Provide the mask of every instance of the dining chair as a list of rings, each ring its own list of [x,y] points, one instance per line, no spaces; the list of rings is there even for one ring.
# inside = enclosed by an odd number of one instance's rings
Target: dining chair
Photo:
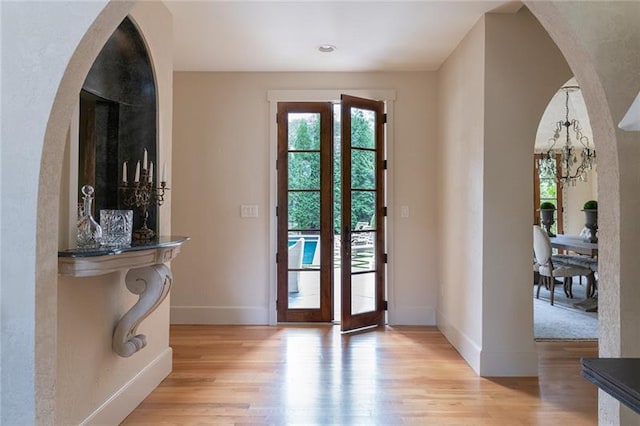
[[[543,284],[550,290],[550,304],[554,305],[554,300],[555,286],[557,285],[556,278],[563,278],[562,284],[567,297],[573,298],[572,287],[572,277],[577,276],[586,276],[588,280],[593,279],[593,272],[588,268],[575,265],[554,263],[552,256],[552,249],[548,234],[543,229],[536,225],[533,225],[534,253],[540,276],[537,289],[536,298],[539,298],[540,289]]]
[[[584,255],[578,254],[574,255],[566,254],[557,254],[552,256],[555,266],[556,262],[588,268],[592,272],[592,276],[587,278],[586,297],[594,297],[597,290],[597,281],[596,276],[598,272],[598,259]],[[582,275],[580,278],[580,285],[582,285]]]

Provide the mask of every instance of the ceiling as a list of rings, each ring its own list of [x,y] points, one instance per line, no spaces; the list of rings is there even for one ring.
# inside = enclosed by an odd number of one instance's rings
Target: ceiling
[[[182,0],[164,0],[174,18],[174,70],[179,71],[250,71],[273,72],[300,71],[430,71],[438,69],[482,15],[488,12],[503,13],[516,13],[523,5],[518,1],[433,1],[425,0],[403,1],[324,1],[302,0],[277,1],[213,0],[188,1]],[[560,92],[551,101],[541,120],[536,139],[536,149],[540,150],[547,146],[556,122],[564,118],[564,92]],[[570,94],[570,118],[578,118],[589,140],[593,140],[582,95],[579,91]],[[318,47],[324,44],[336,45],[336,50],[331,53],[320,53]],[[566,84],[577,84],[574,79]]]
[[[565,91],[559,90],[550,101],[541,119],[536,137],[535,147],[538,151],[549,147],[549,139],[553,137],[555,127],[557,122],[565,119],[565,106],[566,96]],[[576,119],[579,121],[582,128],[582,134],[587,137],[592,149],[594,147],[592,130],[590,124],[584,99],[581,90],[569,92],[569,121]],[[559,148],[564,144],[564,140],[566,133],[563,127],[560,138],[555,146]],[[576,79],[572,78],[563,86],[578,86]],[[572,143],[576,144],[575,133],[571,130],[570,135]]]
[[[174,68],[178,71],[409,71],[438,69],[480,17],[489,11],[513,13],[521,7],[521,3],[512,1],[321,1],[190,1],[168,0],[164,2],[174,16]],[[318,47],[324,44],[336,45],[336,50],[331,53],[320,53]]]

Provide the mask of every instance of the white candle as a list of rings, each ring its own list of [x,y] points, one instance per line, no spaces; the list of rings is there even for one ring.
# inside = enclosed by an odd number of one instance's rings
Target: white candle
[[[128,162],[124,161],[122,167],[122,182],[126,184],[127,182],[127,163]]]
[[[148,150],[144,149],[143,162],[143,169],[146,170],[147,170],[148,162],[147,163],[148,158],[147,151]]]
[[[136,166],[135,177],[134,181],[137,182],[139,182],[140,174],[140,161],[138,161]]]
[[[149,173],[148,182],[151,183],[153,182],[153,162],[150,162],[149,169]]]
[[[163,162],[162,171],[161,181],[164,182],[166,182],[166,162]]]

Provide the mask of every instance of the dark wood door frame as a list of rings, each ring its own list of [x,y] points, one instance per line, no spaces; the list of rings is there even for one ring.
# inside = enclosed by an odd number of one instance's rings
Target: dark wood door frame
[[[342,279],[341,302],[342,306],[341,327],[343,331],[347,331],[384,324],[386,306],[385,297],[386,256],[385,251],[385,221],[386,217],[384,193],[385,181],[385,173],[384,102],[342,95],[341,99],[342,143],[342,232]],[[356,108],[375,112],[375,190],[376,196],[375,213],[376,217],[374,230],[375,234],[375,306],[373,311],[352,314],[352,277],[351,262],[352,258],[351,247],[352,222],[351,211],[351,153],[352,149],[351,130],[351,108]]]
[[[278,127],[278,149],[277,172],[278,187],[277,226],[277,319],[281,322],[329,322],[333,320],[333,184],[333,105],[328,102],[279,102],[277,115]],[[289,308],[288,279],[289,270],[288,259],[288,240],[289,226],[288,197],[290,191],[288,187],[288,160],[290,151],[288,142],[288,117],[289,113],[316,113],[320,114],[320,240],[320,308],[293,309]],[[300,272],[300,270],[290,270],[294,272]]]

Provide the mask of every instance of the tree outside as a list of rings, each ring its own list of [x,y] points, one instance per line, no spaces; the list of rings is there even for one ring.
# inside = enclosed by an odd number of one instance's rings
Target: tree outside
[[[320,229],[320,154],[319,149],[320,143],[319,120],[319,114],[291,114],[300,118],[289,119],[289,150],[295,150],[304,151],[313,150],[317,152],[288,152],[288,163],[289,189],[306,190],[313,190],[313,192],[289,192],[288,210],[289,214],[289,227],[295,229]]]
[[[291,114],[289,124],[289,150],[307,151],[313,150],[318,152],[290,152],[288,157],[289,165],[289,189],[315,190],[312,192],[289,192],[289,226],[293,229],[319,229],[320,223],[319,187],[320,183],[320,126],[318,114]],[[375,152],[356,148],[375,148],[374,125],[374,113],[365,110],[354,109],[352,113],[352,154],[352,188],[357,190],[352,192],[352,226],[359,222],[371,223],[375,213]],[[334,149],[334,231],[340,234],[341,194],[341,144],[336,142]],[[334,138],[339,142],[341,120],[335,119]]]
[[[549,202],[553,203],[556,207],[556,212],[558,211],[557,200],[558,183],[556,182],[556,178],[554,173],[549,173],[541,172],[539,177],[540,187],[540,202]],[[551,227],[551,232],[557,233],[557,220]]]

